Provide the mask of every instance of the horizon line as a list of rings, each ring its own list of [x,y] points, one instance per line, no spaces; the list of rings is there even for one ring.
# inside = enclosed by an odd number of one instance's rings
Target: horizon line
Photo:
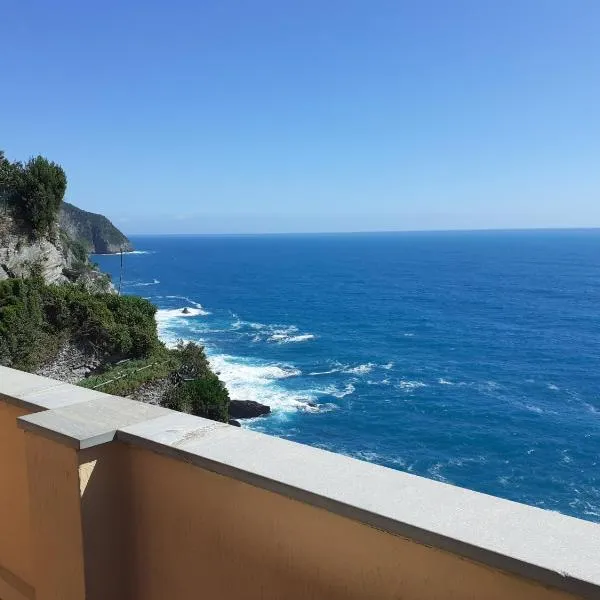
[[[465,233],[522,232],[582,231],[600,231],[600,226],[559,226],[555,227],[522,227],[500,228],[489,227],[485,228],[457,229],[420,229],[376,230],[330,231],[300,231],[262,232],[149,232],[128,233],[131,236],[166,236],[176,237],[207,236],[280,236],[303,235],[354,235],[377,234],[405,234],[428,233]]]

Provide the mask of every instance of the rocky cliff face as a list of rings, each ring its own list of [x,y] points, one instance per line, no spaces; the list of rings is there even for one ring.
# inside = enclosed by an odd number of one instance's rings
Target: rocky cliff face
[[[124,252],[133,250],[133,246],[127,237],[119,230],[103,215],[88,212],[78,208],[71,204],[64,202],[60,211],[59,220],[60,227],[71,238],[83,244],[88,252],[102,254]]]
[[[113,289],[107,276],[94,269],[87,259],[86,252],[107,253],[133,249],[128,239],[104,217],[82,211],[68,204],[66,209],[61,209],[60,220],[48,234],[42,237],[35,237],[7,211],[0,212],[0,281],[9,278],[25,278],[35,274],[41,275],[47,283],[77,282],[91,291],[109,291]]]
[[[47,238],[33,239],[21,231],[9,216],[0,216],[0,280],[12,277],[26,277],[32,274],[38,268],[47,283],[59,283],[69,281],[63,271],[73,266],[75,259],[72,253],[61,240],[57,229],[54,235]]]

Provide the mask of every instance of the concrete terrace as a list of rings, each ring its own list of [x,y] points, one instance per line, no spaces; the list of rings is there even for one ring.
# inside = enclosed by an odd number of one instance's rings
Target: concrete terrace
[[[202,598],[271,599],[489,599],[494,600],[600,598],[600,525],[444,484],[265,435],[0,367],[0,600],[182,600]]]

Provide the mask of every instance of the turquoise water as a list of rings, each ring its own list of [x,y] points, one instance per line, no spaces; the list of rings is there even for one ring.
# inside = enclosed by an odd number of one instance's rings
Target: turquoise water
[[[235,398],[256,400],[272,405],[273,415],[246,423],[250,428],[442,481],[600,522],[600,231],[584,231],[490,232],[255,236],[148,236],[132,238],[139,252],[125,256],[124,291],[148,297],[159,306],[158,323],[164,340],[193,339],[205,344],[212,363]],[[99,255],[98,262],[118,280],[119,257]],[[183,306],[192,309],[187,317],[180,313]]]

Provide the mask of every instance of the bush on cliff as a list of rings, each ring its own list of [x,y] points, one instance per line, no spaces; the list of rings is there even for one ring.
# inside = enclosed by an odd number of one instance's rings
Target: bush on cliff
[[[154,318],[155,308],[150,302],[138,297],[109,294],[91,294],[78,285],[46,285],[40,277],[27,279],[11,279],[0,282],[0,363],[24,370],[32,370],[53,356],[65,339],[85,341],[95,348],[99,355],[145,357],[159,344]]]
[[[40,276],[27,279],[10,279],[0,282],[0,364],[27,371],[33,371],[55,357],[65,342],[81,342],[94,349],[98,356],[108,361],[109,366],[104,372],[81,382],[84,386],[119,395],[129,395],[142,385],[161,380],[169,381],[168,390],[162,400],[163,405],[172,409],[223,422],[228,421],[229,397],[225,386],[211,370],[202,347],[192,343],[182,343],[173,349],[167,349],[158,339],[155,318],[156,307],[147,300],[134,296],[119,296],[115,294],[94,294],[75,284],[46,285]],[[116,359],[130,359],[125,363],[115,364]]]
[[[163,400],[163,405],[168,408],[217,421],[227,422],[229,418],[229,395],[224,385],[219,379],[217,375],[211,372],[198,379],[185,380],[169,390]]]

